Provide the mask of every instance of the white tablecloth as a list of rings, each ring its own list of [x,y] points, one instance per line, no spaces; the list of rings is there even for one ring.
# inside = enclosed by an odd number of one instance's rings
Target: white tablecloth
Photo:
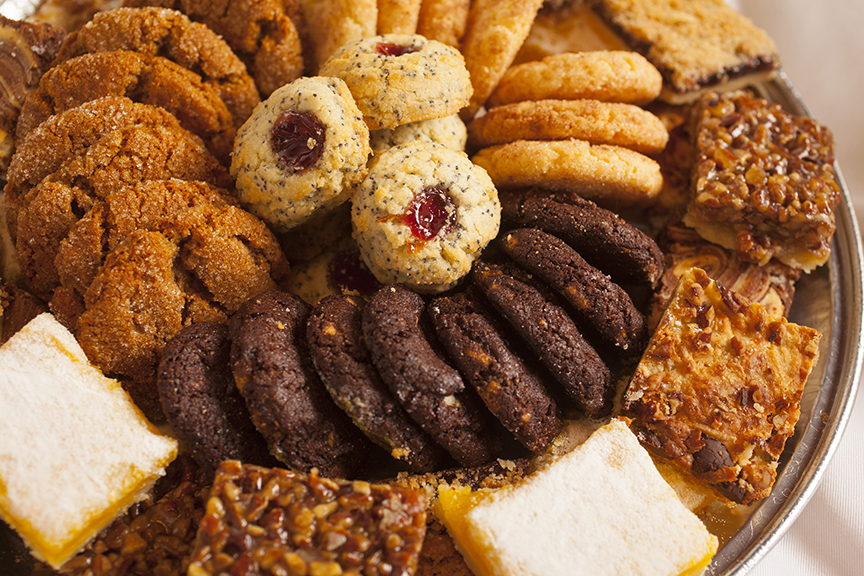
[[[798,90],[814,118],[831,128],[835,135],[838,161],[852,196],[859,224],[864,224],[864,81],[864,0],[739,0],[732,3],[768,32],[777,42],[785,72]],[[864,400],[859,399],[840,443],[813,497],[791,528],[770,552],[749,572],[748,576],[804,575],[823,576],[859,576],[864,574],[864,499],[861,488],[864,477],[864,459],[859,448],[864,446]]]

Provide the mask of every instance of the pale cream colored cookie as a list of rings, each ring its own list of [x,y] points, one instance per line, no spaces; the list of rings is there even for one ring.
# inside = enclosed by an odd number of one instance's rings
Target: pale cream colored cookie
[[[372,148],[373,154],[378,154],[393,146],[405,144],[416,141],[435,142],[454,150],[464,150],[467,138],[467,128],[457,114],[451,116],[415,122],[399,126],[393,129],[374,130],[370,132],[370,144]]]
[[[520,140],[558,140],[576,138],[591,142],[617,145],[645,153],[657,153],[665,147],[669,136],[664,124],[652,113],[630,104],[605,102],[589,99],[573,100],[546,100],[515,103],[492,108],[487,114],[473,120],[469,127],[470,146],[480,148]]]
[[[456,49],[418,35],[386,34],[360,40],[341,47],[321,68],[320,75],[338,77],[346,82],[370,130],[394,128],[403,124],[447,116],[456,113],[467,104],[472,93],[471,82],[463,57]]]
[[[538,61],[528,62],[511,67],[503,76],[487,102],[489,108],[505,104],[527,100],[588,98],[611,102],[641,103],[651,101],[659,95],[662,87],[662,77],[656,68],[639,53],[624,51],[593,51],[555,54]]]
[[[318,211],[328,211],[343,203],[366,174],[366,163],[370,153],[368,129],[345,83],[339,78],[310,77],[299,79],[279,89],[257,107],[250,118],[239,131],[235,144],[231,168],[240,200],[247,209],[266,221],[278,232],[286,232],[308,220]]]
[[[385,284],[401,283],[417,291],[429,293],[440,292],[453,286],[469,271],[473,262],[498,231],[500,224],[500,206],[497,191],[485,171],[472,164],[466,154],[432,143],[415,142],[407,145],[392,147],[372,160],[369,174],[352,199],[352,220],[355,238],[364,261],[379,281]]]
[[[659,165],[653,160],[637,152],[622,147],[607,145],[594,145],[582,140],[571,139],[559,141],[529,141],[523,140],[482,149],[472,159],[474,163],[485,169],[497,187],[508,188],[536,186],[552,190],[575,190],[582,196],[606,207],[621,208],[649,203],[659,192],[662,186],[662,177]]]

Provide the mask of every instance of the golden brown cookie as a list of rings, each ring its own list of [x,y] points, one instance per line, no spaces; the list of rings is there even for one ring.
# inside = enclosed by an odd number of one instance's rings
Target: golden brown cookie
[[[610,102],[641,103],[651,101],[659,95],[662,85],[662,77],[655,67],[646,59],[636,52],[618,51],[593,51],[589,52],[564,53],[548,56],[538,61],[528,62],[514,66],[505,73],[487,102],[489,108],[515,102],[528,100],[589,98]]]
[[[662,122],[650,112],[631,104],[604,102],[590,99],[573,100],[554,100],[528,101],[499,106],[491,109],[487,114],[473,120],[469,127],[469,143],[472,147],[479,148],[521,140],[562,140],[573,138],[584,140],[597,144],[613,144],[648,154],[660,152],[668,142],[668,133]]]
[[[486,170],[498,188],[536,186],[556,191],[572,190],[602,206],[619,208],[647,204],[658,194],[662,186],[662,178],[659,165],[653,160],[637,152],[617,146],[603,145],[594,145],[582,140],[571,139],[559,141],[531,141],[523,140],[482,149],[471,159],[478,165]]]
[[[178,11],[162,8],[148,7],[144,8],[121,8],[96,14],[92,20],[68,38],[53,65],[57,65],[81,54],[119,50],[130,50],[150,56],[164,57],[200,75],[204,83],[213,87],[231,113],[235,128],[239,128],[260,100],[257,89],[245,66],[221,37],[205,25],[191,22],[188,17]]]
[[[392,33],[401,34],[412,34],[416,33],[419,14],[421,4],[421,0],[378,0],[377,5],[378,11],[377,30],[377,34],[388,34]]]
[[[378,8],[376,0],[321,0],[309,1],[303,0],[302,4],[304,16],[311,30],[317,31],[311,42],[311,53],[307,58],[312,61],[308,66],[311,73],[317,73],[326,61],[342,46],[376,34]]]
[[[467,26],[470,4],[470,0],[423,0],[418,18],[417,33],[422,35],[429,39],[438,41],[450,46],[458,48]]]
[[[256,84],[263,99],[275,90],[299,77],[304,69],[304,58],[301,35],[305,26],[298,0],[233,0],[229,2],[218,0],[125,0],[125,6],[160,6],[181,11],[194,21],[202,23],[221,36],[243,62]]]
[[[152,57],[130,51],[118,51],[88,54],[74,58],[48,71],[42,78],[38,87],[29,95],[22,108],[16,131],[16,138],[21,139],[51,116],[104,96],[126,96],[133,100],[161,107],[175,115],[183,127],[202,138],[210,151],[223,163],[229,158],[235,132],[230,112],[213,88],[203,83],[200,76],[162,57]]]
[[[471,79],[462,56],[456,49],[418,35],[386,34],[363,39],[341,46],[321,68],[320,75],[342,78],[348,86],[370,130],[389,129],[405,124],[455,114],[467,104],[472,91]]]
[[[95,203],[117,189],[146,180],[173,178],[185,180],[204,180],[220,186],[230,185],[230,179],[225,170],[194,136],[179,127],[134,125],[111,132],[90,146],[81,154],[69,160],[25,195],[18,210],[16,247],[23,272],[34,292],[46,298],[57,285],[56,260],[59,245],[73,225],[85,215]],[[83,293],[86,283],[78,290]]]
[[[476,0],[471,5],[465,34],[462,40],[461,49],[464,56],[474,90],[469,104],[460,114],[464,121],[470,121],[484,104],[512,63],[518,51],[528,34],[537,12],[542,4],[542,0],[515,0],[508,2],[501,2],[497,0]]]

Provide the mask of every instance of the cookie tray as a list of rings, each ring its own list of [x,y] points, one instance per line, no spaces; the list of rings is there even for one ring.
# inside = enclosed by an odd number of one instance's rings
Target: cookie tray
[[[837,166],[842,197],[836,212],[837,227],[828,264],[801,278],[797,284],[794,303],[789,315],[790,321],[816,328],[823,333],[819,360],[808,380],[802,401],[802,412],[794,436],[787,442],[772,495],[754,507],[746,521],[722,547],[705,574],[712,576],[741,576],[756,564],[777,542],[798,516],[814,493],[846,426],[860,382],[864,352],[864,260],[860,234],[847,187]],[[0,572],[9,576],[29,576],[32,571],[32,559],[22,542],[6,524],[0,521]],[[782,72],[775,80],[754,86],[761,96],[778,103],[792,114],[809,115],[805,104]],[[32,0],[0,0],[0,13],[12,18],[21,18],[32,12],[36,3]]]

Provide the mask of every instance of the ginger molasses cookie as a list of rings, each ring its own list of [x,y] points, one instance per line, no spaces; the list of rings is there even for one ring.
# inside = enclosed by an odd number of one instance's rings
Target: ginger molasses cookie
[[[125,6],[159,6],[181,11],[194,21],[202,23],[222,37],[244,64],[255,81],[261,97],[265,98],[278,88],[298,78],[304,71],[304,59],[301,41],[304,25],[298,0],[233,0],[226,2],[219,0],[125,0]]]
[[[230,344],[227,325],[218,323],[202,322],[183,328],[165,346],[158,365],[157,382],[162,409],[173,431],[189,448],[197,463],[212,474],[223,460],[235,459],[254,464],[272,466],[277,462],[270,454],[265,441],[252,423],[244,399],[235,386],[230,363]]]
[[[464,151],[467,139],[467,129],[464,123],[457,114],[441,118],[437,118],[404,124],[391,129],[370,130],[370,144],[373,154],[378,154],[391,147],[411,143],[416,141],[437,143],[454,150]]]
[[[426,316],[426,306],[421,296],[399,285],[390,285],[379,290],[363,310],[362,327],[364,338],[380,376],[412,418],[454,457],[464,466],[473,466],[488,462],[497,455],[501,444],[491,416],[473,390],[467,389],[458,371],[445,362],[438,352],[434,332]]]
[[[472,159],[474,163],[486,170],[498,188],[512,188],[536,186],[556,191],[574,191],[601,205],[619,208],[646,205],[661,191],[663,181],[659,163],[646,156],[623,147],[601,144],[593,145],[583,140],[570,139],[557,141],[536,141],[522,140],[481,149]]]
[[[225,104],[232,117],[235,128],[239,128],[260,100],[258,91],[244,64],[215,32],[203,24],[191,22],[187,16],[178,11],[162,8],[148,7],[144,8],[123,8],[97,13],[91,21],[70,36],[64,44],[54,63],[56,65],[83,54],[119,50],[130,50],[150,56],[164,57],[199,75],[204,83],[213,87]]]
[[[468,382],[474,387],[488,408],[525,447],[536,453],[542,453],[562,430],[561,414],[555,398],[546,387],[540,376],[515,353],[504,338],[502,329],[484,304],[466,293],[462,293],[452,296],[435,298],[430,304],[428,310],[440,340],[455,364]]]
[[[447,452],[417,425],[408,415],[379,376],[363,339],[362,326],[362,310],[366,304],[362,298],[350,295],[336,294],[325,298],[313,308],[307,323],[306,333],[311,359],[324,385],[337,404],[369,438],[414,472],[429,472],[453,465]]]
[[[368,129],[345,83],[338,78],[318,77],[304,77],[279,89],[257,107],[237,135],[231,167],[240,199],[245,207],[269,223],[279,232],[286,232],[308,220],[319,211],[328,212],[343,203],[367,173],[366,163],[370,153]]]
[[[448,116],[456,113],[466,105],[472,92],[471,81],[462,56],[456,49],[435,41],[431,41],[419,35],[386,34],[362,39],[345,45],[335,52],[321,68],[320,75],[338,77],[346,82],[370,130],[389,129],[403,124]]]
[[[604,345],[614,347],[623,355],[630,357],[638,356],[647,342],[648,332],[644,316],[637,310],[627,293],[600,270],[590,265],[572,248],[559,238],[535,228],[522,228],[508,232],[501,240],[502,249],[522,268],[542,280],[564,297],[571,307],[583,333],[587,335],[596,335]]]
[[[662,77],[655,67],[639,53],[624,51],[589,51],[555,54],[536,61],[528,62],[511,67],[502,77],[486,106],[490,108],[505,104],[530,100],[587,98],[610,102],[644,103],[655,99],[662,89]]]
[[[521,140],[563,140],[574,138],[597,144],[613,144],[648,154],[660,152],[666,146],[669,136],[663,122],[653,114],[635,105],[586,99],[572,100],[547,100],[519,102],[490,109],[487,114],[473,120],[468,128],[471,147],[479,148]]]
[[[607,412],[611,407],[612,378],[611,373],[593,347],[587,342],[565,310],[532,285],[530,278],[520,278],[510,270],[495,264],[478,262],[473,269],[472,276],[475,283],[494,307],[535,353],[569,397],[589,416],[596,416]]]
[[[235,132],[231,115],[224,103],[214,89],[202,81],[199,75],[167,59],[157,56],[147,56],[133,51],[118,50],[110,52],[85,54],[67,61],[46,72],[36,89],[32,91],[23,105],[16,130],[16,138],[20,139],[51,116],[87,102],[106,96],[126,96],[136,101],[161,107],[175,115],[183,127],[202,138],[208,148],[219,160],[227,165]]]
[[[512,63],[520,48],[530,32],[531,26],[544,0],[514,0],[507,2],[501,2],[497,0],[475,0],[471,5],[465,34],[461,41],[461,47],[471,79],[473,91],[469,105],[460,113],[465,122],[470,121],[484,104]]]
[[[255,425],[267,440],[272,453],[287,465],[308,473],[313,467],[330,477],[352,477],[365,458],[368,448],[368,440],[343,412],[336,406],[319,379],[306,350],[305,329],[310,307],[297,297],[285,292],[267,291],[247,301],[230,321],[231,358],[236,384],[245,399]]]
[[[664,254],[654,240],[644,232],[629,223],[612,211],[602,208],[573,192],[558,193],[534,188],[509,190],[500,194],[502,206],[502,221],[512,226],[538,228],[558,237],[577,250],[586,261],[610,275],[616,282],[639,283],[655,289],[664,274]]]
[[[97,202],[118,189],[144,181],[174,178],[183,180],[206,181],[218,186],[229,186],[230,182],[227,172],[203,146],[199,139],[178,126],[152,126],[144,124],[126,127],[108,133],[77,156],[68,160],[24,196],[17,216],[17,250],[23,273],[34,292],[46,298],[58,283],[56,266],[70,263],[64,259],[75,254],[68,254],[56,262],[59,247],[69,231]],[[84,283],[79,291],[87,289]]]
[[[369,173],[352,200],[352,220],[355,240],[368,267],[381,283],[402,283],[413,289],[424,292],[441,292],[453,286],[469,272],[472,263],[497,233],[500,225],[500,206],[495,187],[485,172],[471,163],[464,153],[446,148],[440,144],[417,142],[391,148],[371,160]]]

